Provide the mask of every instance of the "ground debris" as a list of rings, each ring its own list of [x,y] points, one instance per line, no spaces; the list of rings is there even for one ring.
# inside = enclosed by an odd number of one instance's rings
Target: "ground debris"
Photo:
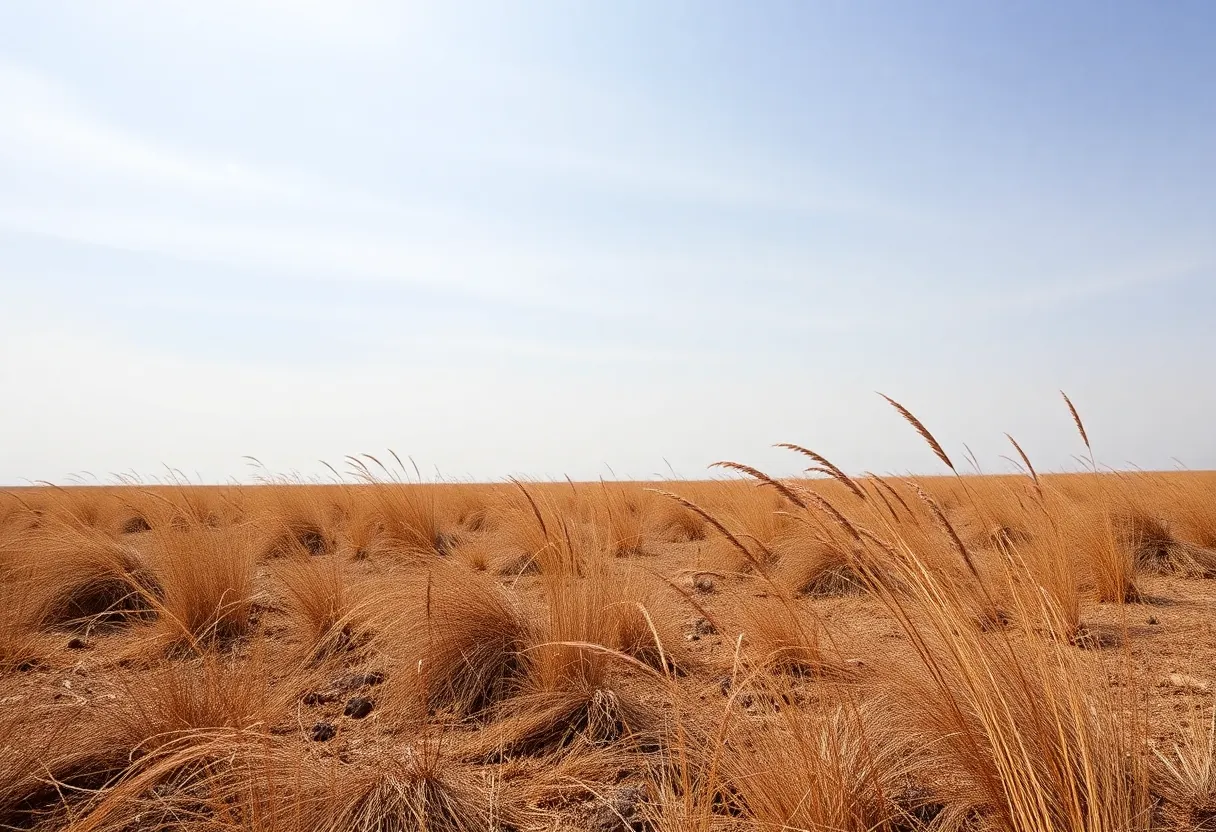
[[[1207,693],[1210,689],[1210,684],[1204,681],[1188,675],[1179,673],[1170,673],[1161,683],[1161,687],[1169,687],[1179,691],[1194,693]]]

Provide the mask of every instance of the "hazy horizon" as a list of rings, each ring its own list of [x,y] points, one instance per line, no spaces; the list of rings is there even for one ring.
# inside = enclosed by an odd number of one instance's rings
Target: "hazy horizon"
[[[1,485],[130,471],[152,478],[172,466],[208,482],[252,478],[245,454],[274,472],[324,476],[348,454],[394,450],[451,479],[576,478],[710,477],[707,464],[729,458],[784,475],[805,467],[775,442],[806,444],[851,472],[944,472],[924,443],[874,391],[897,398],[925,422],[962,468],[965,442],[988,472],[1010,472],[1008,431],[1041,470],[1073,470],[1083,448],[1057,390],[1066,390],[1082,413],[1099,465],[1216,468],[1216,390],[1201,380],[1216,353],[1216,7],[1206,3],[1134,4],[647,3],[152,2],[105,3],[13,2],[0,7],[0,277]]]

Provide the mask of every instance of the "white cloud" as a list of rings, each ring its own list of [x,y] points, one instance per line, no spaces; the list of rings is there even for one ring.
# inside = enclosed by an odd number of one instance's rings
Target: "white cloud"
[[[475,245],[450,254],[440,247],[396,242],[389,236],[307,222],[287,225],[272,221],[239,222],[210,217],[201,220],[163,215],[78,210],[54,207],[41,211],[28,207],[0,206],[0,227],[97,245],[251,269],[268,269],[298,277],[321,277],[333,280],[382,281],[447,289],[456,293],[534,302],[545,298],[545,288],[533,279],[539,265],[502,251],[478,251]]]
[[[814,266],[798,256],[749,254],[747,264],[715,252],[635,250],[549,240],[511,240],[470,220],[436,216],[427,206],[398,204],[294,172],[266,170],[171,147],[114,126],[95,116],[65,88],[36,73],[0,62],[0,106],[12,116],[0,125],[0,166],[26,185],[0,195],[0,228],[88,244],[303,277],[345,281],[382,281],[525,305],[661,316],[673,300],[691,309],[705,306],[698,286],[731,284],[741,267],[754,279],[772,275],[791,277]],[[576,164],[578,174],[608,187],[676,192],[693,201],[782,202],[783,194],[767,185],[654,164],[649,167],[586,158]],[[840,317],[816,311],[822,325],[838,327]],[[643,310],[632,295],[644,290],[652,306]],[[801,201],[800,208],[814,209],[813,201]]]
[[[165,144],[108,123],[60,84],[22,67],[0,62],[0,107],[12,116],[0,124],[0,167],[23,186],[0,195],[0,228],[89,244],[301,277],[345,281],[384,281],[491,300],[558,309],[577,309],[658,319],[678,309],[713,314],[714,294],[701,288],[739,286],[743,280],[812,284],[832,268],[799,252],[755,251],[724,257],[707,238],[694,250],[670,245],[666,251],[547,238],[517,239],[454,204],[435,206],[408,194],[404,202],[373,196],[296,171],[266,169]],[[528,176],[563,175],[592,189],[646,198],[678,198],[690,204],[732,206],[737,210],[899,215],[874,201],[849,201],[832,188],[803,186],[774,172],[750,176],[741,167],[611,152],[588,153],[558,146],[518,147],[456,144],[447,151],[487,172],[513,166]],[[830,292],[820,292],[814,311],[798,313],[801,320],[838,331],[857,316],[844,312]],[[745,316],[749,304],[729,302],[733,316]],[[757,311],[773,313],[772,305],[761,302]]]
[[[119,129],[95,117],[60,86],[35,73],[0,62],[0,149],[0,168],[29,185],[0,196],[0,227],[85,243],[191,259],[340,279],[386,280],[494,297],[553,301],[554,284],[537,275],[553,275],[554,265],[528,253],[426,240],[425,214],[303,175],[267,171],[166,146]],[[157,206],[154,214],[140,204]]]

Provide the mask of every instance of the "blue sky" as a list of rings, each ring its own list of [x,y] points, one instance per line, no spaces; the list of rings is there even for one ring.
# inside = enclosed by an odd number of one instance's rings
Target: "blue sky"
[[[407,3],[244,0],[83,3],[43,1],[0,5],[0,380],[7,402],[0,412],[0,483],[176,466],[207,481],[250,476],[242,455],[255,455],[276,471],[322,472],[316,460],[392,448],[447,476],[492,479],[510,474],[649,477],[668,468],[698,477],[713,460],[729,457],[786,473],[798,462],[768,447],[782,440],[811,445],[850,469],[936,471],[933,457],[873,392],[880,389],[912,407],[954,452],[967,442],[990,470],[1005,470],[1003,432],[1014,433],[1041,468],[1071,468],[1078,447],[1056,389],[1067,388],[1086,418],[1100,458],[1113,465],[1216,467],[1216,391],[1208,379],[1216,345],[1216,6],[1199,3]]]

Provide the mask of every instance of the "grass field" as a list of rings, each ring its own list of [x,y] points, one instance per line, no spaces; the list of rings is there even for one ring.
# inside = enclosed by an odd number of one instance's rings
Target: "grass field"
[[[52,829],[463,830],[1070,830],[1216,829],[1216,767],[1212,685],[1216,666],[1216,473],[1038,473],[1013,444],[1021,476],[847,477],[817,452],[789,447],[810,469],[804,478],[778,480],[734,462],[717,481],[417,485],[408,466],[360,457],[346,486],[274,481],[239,488],[174,485],[12,489],[0,495],[0,827]],[[956,468],[926,428],[906,415],[944,465]]]

